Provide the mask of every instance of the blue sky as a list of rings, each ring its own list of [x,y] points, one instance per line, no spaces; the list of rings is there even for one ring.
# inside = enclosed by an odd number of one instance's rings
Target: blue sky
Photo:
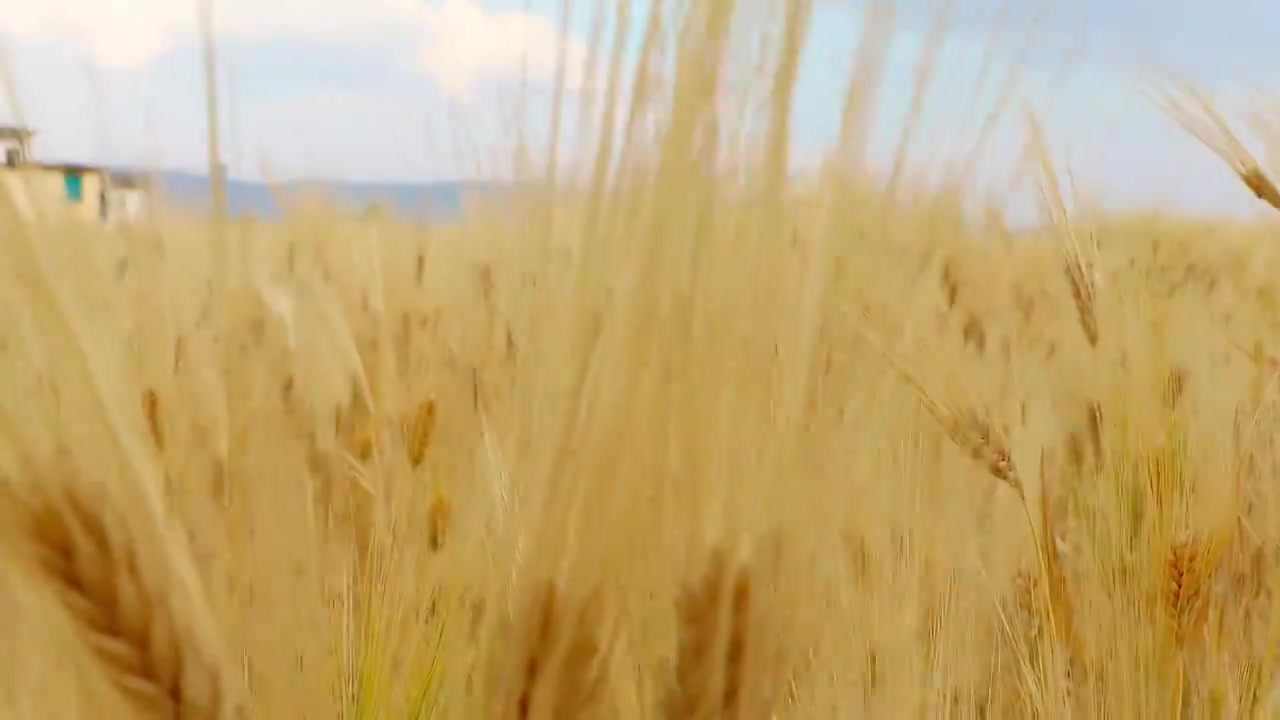
[[[530,80],[545,95],[559,44],[557,0],[220,0],[226,158],[237,177],[327,177],[402,180],[466,177],[496,166],[512,133],[509,119],[500,111],[519,74],[520,48],[528,48]],[[966,149],[1003,71],[1017,63],[1019,97],[1042,111],[1054,149],[1082,186],[1112,205],[1175,204],[1199,212],[1249,212],[1256,207],[1216,159],[1172,126],[1138,94],[1133,77],[1137,69],[1154,65],[1189,75],[1232,108],[1241,104],[1248,88],[1267,89],[1264,71],[1271,40],[1265,29],[1280,27],[1280,6],[1260,0],[1225,0],[1221,3],[1157,0],[953,0],[956,10],[916,146],[918,161]],[[183,0],[0,0],[0,30],[15,73],[22,117],[41,131],[36,152],[61,159],[199,168],[203,163],[204,115],[199,56],[194,33],[194,3]],[[800,162],[819,157],[834,136],[864,0],[819,0],[795,107],[795,153]],[[914,68],[941,0],[899,0],[894,48],[882,86],[883,102],[872,151],[882,162],[892,153],[910,97]],[[583,55],[595,0],[580,0],[567,38],[573,58]],[[1019,148],[1016,123],[1009,121],[996,137],[988,157],[993,168],[1009,164]],[[985,93],[976,93],[978,69],[993,36],[998,49],[996,71]],[[1035,41],[1024,57],[1015,53],[1037,16]],[[1056,80],[1068,50],[1075,59],[1065,83]],[[14,120],[15,110],[0,103],[0,120]]]

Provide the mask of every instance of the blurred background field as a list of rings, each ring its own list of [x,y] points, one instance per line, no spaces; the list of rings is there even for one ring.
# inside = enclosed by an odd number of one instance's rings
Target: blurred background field
[[[0,515],[0,613],[10,619],[0,667],[0,716],[19,718],[661,718],[665,720],[808,718],[1249,718],[1274,716],[1280,561],[1276,380],[1280,375],[1280,257],[1273,218],[1191,219],[1174,207],[1124,214],[1100,208],[1057,160],[1040,116],[1011,100],[988,110],[1019,130],[1003,184],[969,183],[982,166],[983,136],[946,154],[916,152],[908,116],[897,155],[882,168],[865,151],[885,49],[868,31],[857,53],[835,144],[820,161],[797,172],[791,137],[794,89],[816,2],[620,2],[588,7],[602,28],[585,60],[599,80],[569,143],[553,110],[511,140],[516,181],[425,223],[392,207],[360,212],[322,195],[298,195],[279,219],[230,217],[160,204],[138,222],[103,225],[12,174],[0,177]],[[1173,126],[1240,179],[1240,196],[1280,204],[1266,171],[1193,84],[1151,83]],[[1035,201],[1035,223],[1012,223],[1002,211],[1015,191]],[[624,61],[631,22],[643,29],[637,60]],[[933,66],[923,61],[915,93],[926,95]],[[885,29],[892,20],[870,9],[864,27]]]

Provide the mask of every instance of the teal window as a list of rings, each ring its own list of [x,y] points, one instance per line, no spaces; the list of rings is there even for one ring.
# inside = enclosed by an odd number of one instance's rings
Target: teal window
[[[72,171],[64,172],[64,179],[65,193],[68,200],[72,202],[81,202],[83,198],[83,177],[81,173]]]

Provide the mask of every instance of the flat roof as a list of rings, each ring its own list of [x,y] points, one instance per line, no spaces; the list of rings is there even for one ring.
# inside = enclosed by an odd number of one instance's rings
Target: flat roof
[[[94,174],[104,177],[111,185],[121,189],[135,189],[146,190],[150,188],[153,183],[151,175],[141,172],[116,170],[103,166],[77,162],[26,160],[19,163],[16,167],[20,169],[33,170],[44,170],[54,172]],[[0,170],[4,170],[4,165],[0,162]]]
[[[121,171],[110,171],[108,174],[112,185],[122,189],[146,189],[150,187],[151,183],[151,177],[144,173]]]
[[[106,174],[106,171],[101,167],[87,164],[63,162],[50,162],[29,161],[20,165],[22,167],[70,172],[91,173]]]

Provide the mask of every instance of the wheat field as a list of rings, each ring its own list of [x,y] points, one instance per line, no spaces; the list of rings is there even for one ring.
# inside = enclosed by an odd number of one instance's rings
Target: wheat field
[[[0,663],[0,717],[226,720],[233,718],[771,720],[775,718],[1249,718],[1273,716],[1280,595],[1280,453],[1275,381],[1280,375],[1280,253],[1271,223],[1190,221],[1168,211],[1119,217],[1071,207],[1047,150],[1030,141],[1025,173],[1044,198],[1044,223],[1032,234],[968,212],[962,183],[935,190],[868,171],[862,151],[885,49],[871,35],[860,45],[836,148],[804,178],[791,174],[790,109],[813,0],[617,3],[597,7],[624,29],[593,44],[597,102],[584,112],[594,140],[569,164],[552,141],[530,191],[474,203],[458,220],[427,225],[306,205],[281,221],[225,221],[169,212],[133,227],[86,226],[10,182],[0,194],[0,615],[8,620]],[[1210,102],[1182,85],[1163,96],[1171,119],[1240,174],[1242,189],[1280,207],[1280,195]],[[729,122],[745,52],[765,68],[747,84],[767,110],[750,133]],[[645,23],[639,63],[623,62],[626,22]]]

